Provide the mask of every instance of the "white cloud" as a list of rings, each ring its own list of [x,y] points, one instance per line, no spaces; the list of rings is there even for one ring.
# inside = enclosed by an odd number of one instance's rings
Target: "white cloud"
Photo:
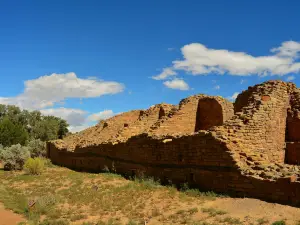
[[[165,81],[163,84],[167,87],[172,89],[185,90],[189,90],[189,86],[184,80],[176,78],[176,79],[169,81]]]
[[[105,110],[97,113],[91,114],[87,117],[88,113],[89,112],[78,109],[65,108],[61,107],[62,108],[56,108],[46,109],[40,110],[43,115],[50,115],[54,116],[59,117],[66,120],[70,126],[69,125],[69,130],[72,132],[78,132],[87,128],[94,125],[97,122],[102,119],[107,119],[113,116],[118,114],[119,113],[114,114],[112,110]]]
[[[68,128],[70,132],[75,133],[75,132],[79,132],[86,129],[92,125],[86,124],[78,126],[71,126]]]
[[[216,90],[219,90],[220,89],[220,85],[218,85],[214,86],[215,91]]]
[[[282,57],[286,57],[293,58],[298,57],[298,53],[300,52],[300,43],[292,41],[285,41],[287,42],[283,42],[281,46],[276,48],[271,49],[271,52],[275,53],[279,56]]]
[[[162,72],[163,73],[161,73],[157,75],[152,77],[153,79],[158,80],[162,80],[166,79],[171,76],[175,76],[178,74],[175,71],[170,68],[164,68]]]
[[[125,87],[121,84],[116,82],[99,80],[91,79],[82,79],[77,77],[75,73],[58,74],[52,73],[54,74],[39,77],[39,78],[32,80],[24,81],[25,88],[23,93],[15,97],[3,98],[0,97],[0,104],[9,104],[16,105],[22,108],[33,109],[40,109],[52,106],[56,103],[61,102],[68,98],[88,98],[99,97],[103,95],[111,94],[115,94],[123,91]]]
[[[235,92],[232,96],[227,97],[227,99],[232,100],[230,101],[235,101],[237,97],[239,94],[239,92]]]
[[[295,77],[293,76],[288,76],[286,80],[289,81],[291,81],[295,79]]]
[[[86,116],[87,112],[79,109],[75,109],[60,107],[62,108],[53,108],[40,110],[42,114],[46,115],[50,115],[54,116],[59,117],[66,120],[71,126],[79,126],[85,123],[86,119]]]
[[[181,50],[184,59],[173,61],[173,66],[166,68],[169,73],[164,72],[156,77],[157,78],[164,79],[170,75],[174,75],[178,71],[182,70],[190,73],[194,75],[203,75],[211,73],[237,75],[244,76],[256,74],[260,76],[271,75],[283,75],[291,73],[299,73],[300,69],[300,62],[297,62],[300,50],[300,43],[292,41],[282,42],[281,46],[271,49],[271,54],[264,56],[253,56],[244,52],[235,52],[224,49],[214,49],[208,48],[202,44],[198,43],[194,43],[183,46]]]
[[[115,115],[113,111],[111,110],[106,110],[90,115],[87,119],[87,121],[91,122],[95,122],[101,120],[107,119]]]

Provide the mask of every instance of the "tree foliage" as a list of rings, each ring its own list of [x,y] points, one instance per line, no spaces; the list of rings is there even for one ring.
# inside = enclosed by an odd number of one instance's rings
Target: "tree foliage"
[[[4,147],[9,146],[20,143],[21,145],[25,145],[28,140],[36,139],[40,139],[42,141],[47,141],[55,139],[63,138],[68,132],[68,125],[66,121],[60,118],[52,116],[44,116],[38,111],[33,111],[21,110],[18,106],[4,105],[0,105],[0,142]]]
[[[28,142],[28,148],[30,152],[30,154],[32,158],[39,157],[46,157],[46,146],[45,142],[44,142],[39,139],[34,139]]]
[[[4,146],[10,146],[15,144],[19,144],[24,145],[28,139],[29,137],[28,132],[21,125],[17,123],[13,123],[8,117],[6,117],[1,120],[0,121],[0,143]]]

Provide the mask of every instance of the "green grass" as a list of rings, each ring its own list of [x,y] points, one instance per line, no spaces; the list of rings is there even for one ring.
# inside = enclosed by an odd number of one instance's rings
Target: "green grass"
[[[226,211],[225,213],[225,211],[212,208],[204,208],[203,207],[202,212],[210,214],[208,215],[212,217],[219,215],[223,215],[227,213]]]
[[[286,224],[285,221],[281,220],[280,221],[276,221],[271,224],[273,225],[285,225]]]
[[[268,220],[264,218],[261,218],[257,220],[257,225],[262,225],[267,224],[270,222]]]
[[[235,225],[240,225],[243,223],[239,220],[241,219],[230,217],[226,217],[224,218],[219,220],[219,222],[226,224]]]

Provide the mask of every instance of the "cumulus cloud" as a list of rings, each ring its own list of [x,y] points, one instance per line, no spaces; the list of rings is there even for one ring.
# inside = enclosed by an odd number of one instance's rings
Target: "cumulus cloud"
[[[80,126],[85,123],[86,119],[86,116],[87,112],[79,109],[75,109],[60,107],[62,108],[53,108],[40,110],[42,114],[46,115],[50,115],[54,116],[59,117],[66,120],[70,125],[75,126]]]
[[[172,76],[176,76],[178,74],[175,71],[170,68],[164,68],[162,72],[161,73],[157,75],[152,77],[153,79],[158,80],[163,80],[168,78]]]
[[[289,81],[291,81],[295,79],[295,77],[293,76],[288,76],[286,80]]]
[[[244,52],[236,52],[223,49],[215,49],[209,48],[200,43],[193,43],[183,46],[181,50],[183,56],[183,60],[176,60],[172,62],[172,66],[164,69],[162,74],[156,76],[162,79],[166,79],[169,75],[163,72],[167,69],[173,76],[178,71],[185,71],[194,75],[205,75],[210,73],[223,74],[227,73],[231,75],[247,76],[256,74],[260,76],[271,75],[285,75],[291,73],[299,73],[300,69],[300,62],[297,62],[300,50],[300,43],[293,41],[288,41],[283,43],[278,47],[272,48],[269,55],[261,56],[253,56]]]
[[[170,81],[165,81],[163,84],[167,87],[172,89],[183,90],[189,90],[189,86],[183,79],[179,79],[178,78],[174,79]]]
[[[271,52],[276,53],[278,56],[283,57],[294,58],[298,57],[298,55],[300,51],[300,43],[292,41],[285,41],[287,42],[283,42],[281,46],[276,48],[271,49]]]
[[[19,95],[15,97],[3,98],[0,97],[0,104],[9,104],[16,105],[22,108],[33,109],[40,109],[53,106],[56,103],[61,102],[68,98],[90,98],[99,97],[103,95],[112,94],[116,94],[124,90],[124,85],[117,82],[98,80],[94,78],[82,79],[77,77],[76,74],[71,72],[71,73],[62,74],[58,74],[54,73],[50,75],[42,76],[36,79],[32,80],[25,81],[24,86],[24,92]]]
[[[227,97],[227,99],[229,99],[231,101],[235,101],[237,97],[239,94],[239,92],[235,92],[232,96]]]
[[[53,108],[40,110],[43,115],[50,115],[54,116],[59,117],[66,120],[70,126],[69,125],[69,130],[72,132],[78,132],[87,128],[94,125],[98,121],[103,119],[107,119],[115,115],[117,115],[117,113],[115,113],[111,110],[106,110],[96,113],[88,115],[88,112],[83,110],[78,109],[66,108],[63,107],[59,108]]]
[[[76,126],[71,126],[68,128],[70,132],[75,133],[75,132],[79,132],[86,129],[92,125],[86,124],[82,125]]]
[[[101,120],[107,119],[115,115],[113,111],[111,110],[106,110],[90,115],[87,119],[87,121],[93,122]]]

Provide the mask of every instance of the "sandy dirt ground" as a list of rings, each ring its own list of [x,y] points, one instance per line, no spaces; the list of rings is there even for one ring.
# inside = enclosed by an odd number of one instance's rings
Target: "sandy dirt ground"
[[[0,225],[15,225],[26,220],[20,215],[16,214],[11,211],[5,209],[3,205],[0,202]]]

